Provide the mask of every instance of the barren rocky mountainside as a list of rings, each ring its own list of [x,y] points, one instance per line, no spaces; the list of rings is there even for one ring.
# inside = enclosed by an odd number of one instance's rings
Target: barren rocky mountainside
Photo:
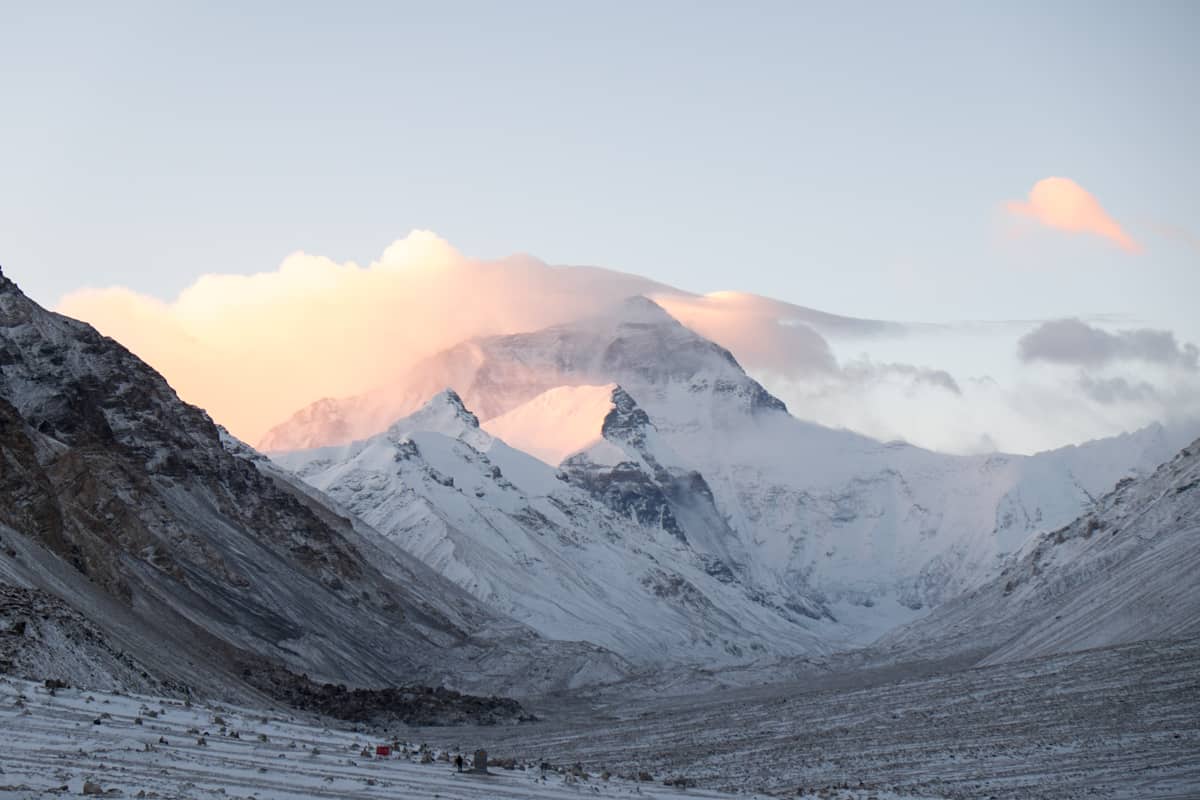
[[[319,680],[369,687],[422,683],[468,689],[529,691],[610,677],[625,669],[621,660],[591,645],[546,642],[529,629],[494,612],[223,432],[200,410],[181,402],[164,379],[120,345],[84,324],[43,310],[0,274],[0,580],[9,599],[4,626],[33,652],[6,656],[13,665],[75,662],[71,673],[119,681],[122,670],[149,682],[223,693],[276,691],[256,678],[280,667]],[[89,661],[78,637],[103,640]],[[57,609],[48,617],[37,610],[48,603]]]

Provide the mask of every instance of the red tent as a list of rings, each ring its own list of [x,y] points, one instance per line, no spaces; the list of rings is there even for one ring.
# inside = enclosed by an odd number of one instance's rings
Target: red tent
[[[391,753],[391,747],[387,745],[378,745],[376,748],[376,756],[385,757],[390,757]]]

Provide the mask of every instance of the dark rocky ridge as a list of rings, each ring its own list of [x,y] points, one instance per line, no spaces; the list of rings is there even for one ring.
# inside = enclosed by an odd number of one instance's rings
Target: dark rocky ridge
[[[507,698],[467,695],[441,687],[410,685],[375,689],[349,688],[343,684],[318,683],[303,675],[297,675],[284,669],[247,666],[242,670],[245,681],[268,695],[295,708],[347,721],[387,726],[397,723],[408,725],[435,726],[464,724],[485,725],[531,721],[537,718],[526,713],[517,701]]]
[[[587,490],[591,495],[624,516],[631,517],[643,525],[662,528],[683,542],[688,542],[686,528],[679,517],[700,513],[710,525],[720,520],[712,493],[703,475],[694,470],[672,469],[660,464],[648,445],[648,436],[654,429],[653,422],[627,391],[618,385],[612,391],[613,408],[602,421],[601,432],[604,439],[627,448],[638,454],[641,463],[627,460],[611,466],[594,464],[583,453],[570,457],[560,466],[565,479]],[[715,561],[711,573],[732,581],[733,571],[739,565]]]

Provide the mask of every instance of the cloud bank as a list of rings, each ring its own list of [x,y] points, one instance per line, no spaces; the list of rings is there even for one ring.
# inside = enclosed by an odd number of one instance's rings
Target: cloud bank
[[[1196,371],[1200,365],[1200,350],[1192,343],[1179,344],[1171,330],[1139,329],[1111,333],[1089,325],[1077,319],[1064,319],[1044,323],[1022,337],[1018,343],[1019,358],[1026,362],[1038,361],[1087,367],[1103,367],[1119,361],[1141,362]]]
[[[121,288],[80,290],[64,298],[57,310],[90,323],[122,343],[161,372],[185,400],[201,406],[239,437],[251,441],[298,409],[319,398],[350,396],[369,390],[427,356],[470,337],[533,330],[594,312],[631,295],[655,293],[669,288],[642,278],[604,270],[555,268],[525,256],[490,262],[468,259],[433,233],[418,230],[388,247],[378,259],[365,267],[298,252],[287,257],[275,271],[249,275],[207,274],[169,303]]]
[[[1007,211],[1016,216],[1031,219],[1047,227],[1068,232],[1090,234],[1104,239],[1129,252],[1139,252],[1142,248],[1101,205],[1096,198],[1071,179],[1060,177],[1049,177],[1039,181],[1034,185],[1025,201],[1013,201],[1006,204]]]
[[[248,276],[213,274],[203,276],[170,303],[120,288],[82,290],[65,298],[58,309],[113,336],[164,374],[183,398],[202,407],[237,436],[252,442],[305,406],[321,398],[357,396],[391,383],[422,359],[471,337],[536,330],[599,312],[634,294],[651,297],[685,325],[730,350],[748,372],[787,402],[796,417],[889,440],[898,439],[949,452],[1033,451],[1131,430],[1154,421],[1200,416],[1200,369],[1196,347],[1160,330],[1107,331],[1076,319],[1016,328],[1012,325],[914,326],[841,317],[737,291],[699,296],[632,275],[591,267],[553,267],[526,256],[484,262],[466,257],[432,233],[417,231],[391,245],[366,267],[303,253],[292,253],[273,271]]]
[[[379,258],[366,266],[298,252],[286,257],[276,270],[252,275],[206,274],[169,303],[122,288],[80,290],[65,297],[57,310],[88,322],[117,339],[165,375],[183,398],[202,407],[239,437],[252,442],[299,409],[321,398],[354,396],[386,384],[425,357],[472,337],[534,330],[597,313],[634,294],[650,296],[696,331],[730,349],[748,369],[771,369],[786,375],[831,371],[837,367],[825,339],[812,326],[848,336],[875,336],[899,326],[832,315],[750,295],[727,293],[701,297],[637,276],[591,267],[553,267],[526,256],[487,261],[468,258],[430,231],[415,231],[387,247]]]

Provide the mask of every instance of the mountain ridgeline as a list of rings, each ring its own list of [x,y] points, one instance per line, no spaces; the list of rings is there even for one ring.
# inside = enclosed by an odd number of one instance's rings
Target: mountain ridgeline
[[[1188,577],[1197,565],[1197,442],[1179,451],[1178,433],[1161,427],[1031,456],[950,456],[803,422],[743,370],[728,351],[698,335],[644,297],[632,297],[603,313],[531,332],[463,341],[364,396],[316,402],[270,432],[261,444],[270,459],[233,438],[124,347],[82,323],[42,309],[0,273],[0,670],[82,683],[274,700],[360,720],[372,708],[410,722],[497,721],[520,717],[520,706],[457,693],[529,695],[693,668],[714,669],[866,647],[892,660],[969,656],[988,663],[1156,637],[1200,636],[1200,600]]]
[[[397,380],[363,396],[319,404],[274,430],[266,443],[333,441],[329,447],[274,454],[278,462],[297,471],[461,587],[554,638],[574,629],[637,663],[716,663],[860,646],[993,578],[1031,536],[1069,523],[1119,480],[1146,475],[1180,446],[1175,434],[1160,427],[1033,456],[950,456],[804,423],[741,369],[731,354],[683,326],[651,301],[638,296],[596,316],[534,332],[470,340],[432,357]],[[511,488],[502,494],[489,484],[419,480],[375,450],[405,447],[405,463],[423,463],[421,475],[458,475],[462,465],[487,459]],[[441,427],[424,423],[449,396],[472,422]],[[502,465],[514,452],[540,454],[544,464],[525,458],[519,471]],[[576,548],[610,551],[603,573]],[[530,572],[544,573],[545,596],[533,601]],[[660,647],[653,635],[665,610],[673,621]],[[633,575],[637,587],[614,601],[611,589]],[[521,501],[511,509],[495,501],[516,491]],[[586,603],[594,619],[580,627],[582,610],[564,612]],[[559,541],[553,557],[534,554]],[[327,428],[318,408],[338,421]],[[765,613],[762,625],[739,623]]]

